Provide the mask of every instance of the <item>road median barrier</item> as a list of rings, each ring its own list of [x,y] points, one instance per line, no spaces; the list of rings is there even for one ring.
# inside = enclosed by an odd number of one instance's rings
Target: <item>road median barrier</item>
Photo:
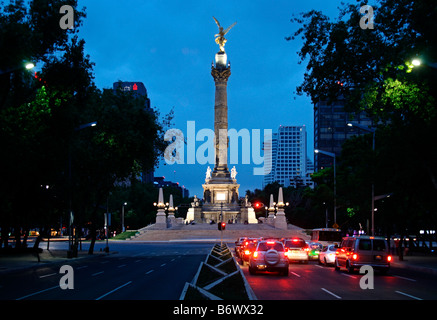
[[[180,297],[180,300],[256,300],[256,297],[246,280],[243,273],[227,245],[225,244],[215,244],[206,258],[204,262],[201,262],[197,272],[190,284],[186,283]]]

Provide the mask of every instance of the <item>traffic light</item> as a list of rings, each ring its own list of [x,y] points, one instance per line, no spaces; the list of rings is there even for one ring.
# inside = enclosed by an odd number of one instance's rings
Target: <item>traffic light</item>
[[[226,226],[226,223],[224,222],[220,222],[222,223],[218,223],[218,230],[225,230]]]
[[[259,202],[257,202],[254,204],[255,208],[260,208],[261,207],[261,203]]]

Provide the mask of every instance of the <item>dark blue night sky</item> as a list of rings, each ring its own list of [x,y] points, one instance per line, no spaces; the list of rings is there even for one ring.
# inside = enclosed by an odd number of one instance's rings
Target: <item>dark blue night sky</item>
[[[197,130],[214,127],[214,83],[210,73],[211,63],[219,48],[213,39],[218,29],[212,17],[216,17],[225,28],[236,21],[237,25],[227,34],[226,52],[231,63],[232,74],[228,83],[228,108],[229,128],[239,129],[272,129],[275,133],[280,125],[306,125],[308,137],[308,156],[313,160],[313,109],[309,98],[296,96],[293,91],[302,80],[305,66],[298,64],[299,41],[286,41],[285,37],[290,35],[299,27],[289,21],[293,14],[314,9],[319,10],[333,18],[337,17],[340,0],[274,1],[241,0],[237,1],[151,0],[138,1],[130,0],[79,0],[79,7],[86,6],[87,17],[78,35],[86,40],[86,52],[95,64],[95,82],[100,89],[109,88],[118,80],[144,82],[152,105],[163,115],[175,108],[174,127],[186,133],[187,121],[195,121]],[[188,188],[192,197],[195,193],[201,198],[207,165],[191,164],[166,165],[162,164],[155,171],[155,176],[164,176],[169,180],[176,181]],[[247,189],[262,188],[262,176],[254,176],[252,172],[253,165],[237,164],[237,180],[240,185],[240,197]]]

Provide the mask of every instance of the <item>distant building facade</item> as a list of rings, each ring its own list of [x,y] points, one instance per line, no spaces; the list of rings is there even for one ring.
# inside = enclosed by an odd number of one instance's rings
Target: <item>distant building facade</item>
[[[314,109],[314,149],[317,149],[333,153],[337,156],[339,156],[341,152],[343,143],[348,139],[355,135],[368,133],[358,128],[347,126],[349,122],[357,123],[361,125],[371,127],[373,124],[372,120],[363,112],[357,113],[348,112],[344,110],[344,99],[339,99],[329,104],[325,101],[321,101],[315,104]],[[314,156],[314,168],[316,171],[333,166],[333,157],[328,156],[317,152]]]
[[[275,181],[286,187],[291,186],[297,187],[306,186],[313,187],[313,183],[311,180],[310,175],[313,171],[308,170],[313,168],[311,160],[308,159],[307,154],[307,138],[306,125],[302,126],[280,126],[277,132],[272,134],[272,157],[271,161],[272,165],[270,173],[269,173],[264,176],[264,186]],[[271,159],[264,159],[268,161]]]
[[[183,198],[189,198],[189,190],[183,186],[179,186],[181,185],[177,182],[167,181],[164,176],[160,176],[162,177],[154,177],[154,184],[157,188],[172,187],[178,188],[181,192]]]

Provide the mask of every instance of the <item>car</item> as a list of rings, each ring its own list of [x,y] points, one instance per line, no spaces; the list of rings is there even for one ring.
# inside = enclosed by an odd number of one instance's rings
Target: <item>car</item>
[[[342,267],[346,268],[349,273],[351,273],[362,266],[367,265],[372,267],[375,269],[385,273],[389,270],[392,257],[389,253],[389,247],[385,238],[381,237],[360,235],[361,236],[344,237],[339,247],[336,251],[335,264],[335,270],[339,271]]]
[[[255,242],[259,240],[258,238],[245,238],[242,242],[240,246],[238,248],[238,252],[237,256],[241,258],[243,258],[243,255],[246,248],[251,242]]]
[[[311,260],[318,260],[320,251],[323,249],[323,245],[319,243],[315,242],[312,242],[308,243],[309,248],[308,255],[308,259]]]
[[[280,272],[283,276],[288,276],[289,272],[289,262],[287,257],[285,254],[285,247],[281,241],[264,241],[264,240],[257,243],[255,251],[250,255],[249,260],[249,273],[254,274],[259,271],[271,271]]]
[[[335,256],[337,248],[337,246],[335,245],[327,245],[329,246],[325,246],[319,253],[319,255],[318,257],[319,263],[327,265],[333,265],[335,262]]]
[[[243,241],[247,239],[247,237],[241,237],[236,241],[235,242],[235,252],[237,257],[241,257],[239,255],[239,253],[240,255],[239,250],[243,242]]]
[[[244,248],[240,254],[242,265],[244,265],[246,261],[248,263],[250,257],[255,250],[257,245],[257,241],[255,240],[253,240],[247,244]]]
[[[294,237],[294,238],[287,239],[283,239],[282,241],[284,245],[286,252],[286,257],[287,255],[289,261],[299,261],[304,263],[308,263],[309,257],[308,258],[309,247],[303,239],[301,238]]]

